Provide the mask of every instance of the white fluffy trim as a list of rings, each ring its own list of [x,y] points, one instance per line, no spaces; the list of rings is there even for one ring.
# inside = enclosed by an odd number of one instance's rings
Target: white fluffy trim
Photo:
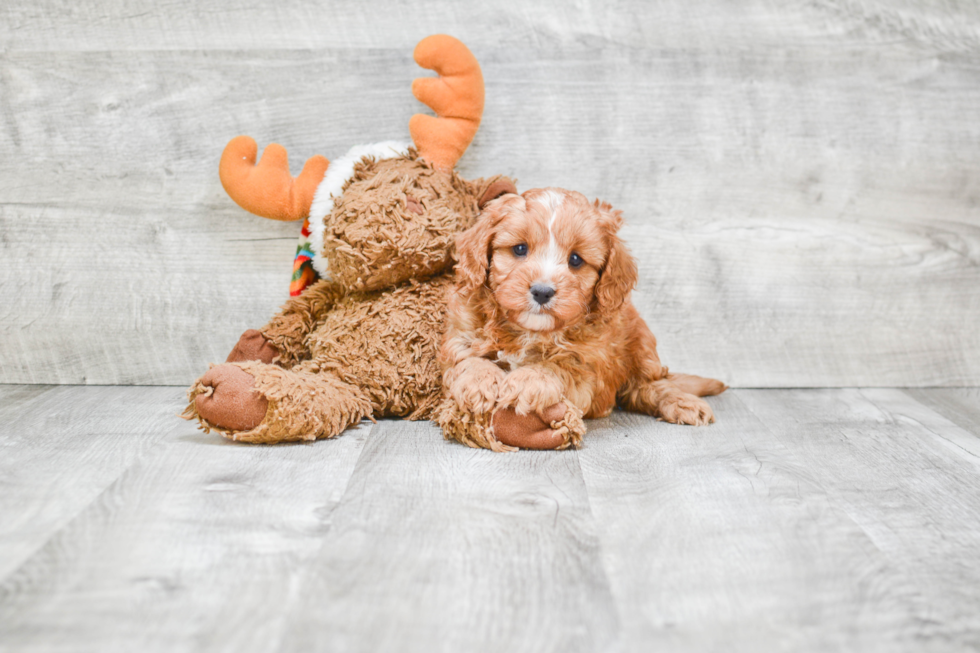
[[[318,186],[309,212],[310,232],[310,242],[313,255],[312,261],[314,268],[322,278],[329,278],[328,261],[322,256],[324,229],[324,219],[333,209],[335,199],[341,195],[344,187],[353,177],[355,165],[364,157],[372,157],[378,161],[407,155],[410,144],[402,141],[386,141],[374,144],[353,146],[345,155],[330,162],[326,174]]]

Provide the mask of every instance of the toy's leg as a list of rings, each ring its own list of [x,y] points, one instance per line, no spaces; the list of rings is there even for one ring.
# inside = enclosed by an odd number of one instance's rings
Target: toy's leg
[[[188,419],[197,419],[205,430],[215,429],[227,437],[239,441],[258,443],[270,443],[335,437],[348,427],[371,415],[373,410],[370,402],[358,388],[345,383],[330,374],[306,370],[302,364],[290,370],[257,361],[245,361],[214,366],[188,390],[189,404],[183,415]]]
[[[188,393],[190,405],[187,410],[194,410],[191,416],[199,418],[203,426],[230,432],[248,431],[259,425],[268,413],[268,401],[265,396],[254,389],[255,377],[236,365],[225,364],[212,367],[192,386]]]
[[[471,447],[488,449],[499,452],[515,451],[520,448],[531,449],[564,449],[571,446],[578,447],[586,430],[581,412],[571,404],[562,402],[551,407],[541,415],[534,413],[519,416],[513,408],[502,408],[491,412],[473,413],[461,408],[457,402],[450,397],[445,397],[436,414],[436,421],[442,427],[445,438],[454,440]]]
[[[569,402],[562,401],[551,406],[540,413],[530,413],[522,416],[514,408],[499,408],[492,417],[493,434],[498,442],[518,448],[543,450],[558,449],[565,449],[571,446],[579,447],[586,429],[582,417],[582,412]]]
[[[684,388],[694,389],[690,383],[675,384],[669,376],[658,380],[631,380],[620,394],[620,403],[625,409],[653,415],[672,423],[694,425],[705,425],[714,421],[713,413],[708,403],[694,394],[686,392]]]

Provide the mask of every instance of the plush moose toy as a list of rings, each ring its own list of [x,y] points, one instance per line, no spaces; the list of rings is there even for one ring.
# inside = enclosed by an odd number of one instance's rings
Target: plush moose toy
[[[415,148],[395,141],[355,147],[333,163],[318,155],[308,160],[297,178],[290,176],[285,149],[270,144],[256,166],[257,143],[243,135],[232,140],[223,152],[219,173],[226,191],[243,208],[262,217],[283,220],[308,218],[294,268],[292,297],[265,327],[244,333],[224,364],[211,367],[188,391],[189,404],[183,416],[239,442],[270,443],[334,437],[363,418],[394,416],[438,420],[447,436],[473,446],[510,450],[493,435],[493,415],[467,415],[443,392],[437,352],[445,328],[447,295],[452,289],[452,258],[455,236],[472,225],[484,203],[517,190],[512,180],[502,176],[466,181],[452,170],[478,130],[484,103],[483,79],[477,60],[461,42],[443,34],[422,39],[413,53],[419,66],[436,71],[440,77],[415,79],[412,92],[439,116],[415,115],[408,124]],[[510,445],[549,442],[549,449],[577,444],[584,429],[580,412],[571,407],[543,424],[538,416],[519,416],[506,410],[505,429]]]

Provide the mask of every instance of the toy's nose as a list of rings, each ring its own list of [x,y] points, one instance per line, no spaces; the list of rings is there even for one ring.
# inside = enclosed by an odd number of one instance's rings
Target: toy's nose
[[[533,284],[530,290],[532,296],[539,305],[544,305],[548,303],[556,293],[556,291],[553,287],[542,284]]]

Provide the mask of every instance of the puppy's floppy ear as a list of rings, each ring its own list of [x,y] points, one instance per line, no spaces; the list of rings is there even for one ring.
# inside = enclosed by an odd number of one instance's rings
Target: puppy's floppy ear
[[[456,254],[457,264],[455,268],[457,289],[464,292],[472,292],[484,285],[489,269],[492,241],[497,226],[502,219],[511,202],[505,199],[491,204],[482,212],[473,226],[456,237]],[[520,196],[515,195],[511,198],[516,201],[524,201]]]
[[[596,200],[594,205],[599,213],[599,221],[609,253],[600,274],[600,278],[596,286],[595,294],[599,305],[603,310],[616,310],[623,304],[638,281],[638,271],[636,262],[617,233],[622,223],[621,212],[612,208],[609,204]]]
[[[475,291],[485,283],[489,266],[491,241],[493,236],[493,226],[496,222],[491,211],[485,211],[478,217],[477,222],[473,226],[456,237],[456,255],[457,263],[455,267],[456,281],[457,288],[468,293]]]

